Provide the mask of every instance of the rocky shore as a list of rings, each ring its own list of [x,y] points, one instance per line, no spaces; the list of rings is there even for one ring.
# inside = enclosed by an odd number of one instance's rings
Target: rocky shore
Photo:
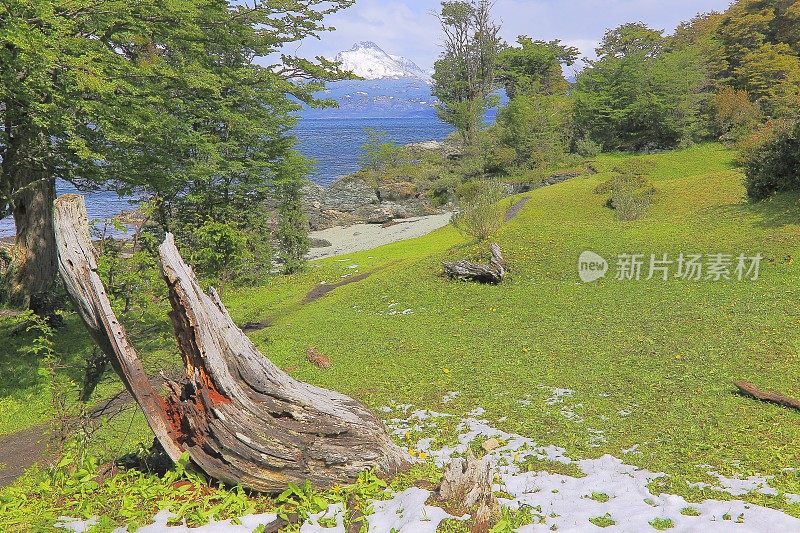
[[[340,178],[327,187],[309,183],[304,189],[305,201],[304,209],[308,217],[312,231],[356,224],[385,224],[391,221],[442,214],[452,211],[453,205],[434,206],[426,191],[421,191],[411,179],[400,176],[387,183],[370,183],[368,177],[360,172]],[[421,151],[441,151],[446,157],[459,149],[450,142],[430,141],[408,145],[409,149]]]

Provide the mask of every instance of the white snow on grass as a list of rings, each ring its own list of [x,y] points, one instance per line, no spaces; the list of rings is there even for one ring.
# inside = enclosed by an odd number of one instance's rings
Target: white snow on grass
[[[575,391],[571,389],[563,388],[552,388],[551,391],[552,395],[544,401],[548,405],[554,405],[562,403],[565,397],[568,397],[573,395]]]
[[[437,449],[430,449],[431,437],[417,441],[416,448],[427,453],[439,466],[444,466],[455,456],[465,454],[473,440],[498,439],[503,445],[487,454],[497,467],[498,479],[495,489],[512,498],[500,497],[501,505],[515,509],[526,505],[534,511],[538,523],[524,526],[520,532],[573,531],[601,530],[589,520],[608,515],[616,524],[603,529],[614,532],[655,531],[651,521],[670,519],[676,531],[725,532],[729,531],[756,532],[800,531],[800,520],[780,511],[737,500],[730,501],[708,500],[696,504],[687,502],[683,497],[669,494],[654,495],[647,487],[652,481],[666,475],[648,471],[625,463],[616,457],[605,455],[597,459],[574,460],[567,456],[564,449],[554,446],[541,446],[531,439],[497,430],[484,420],[474,417],[463,418],[459,426],[458,444]],[[389,424],[395,434],[404,435],[410,431],[426,432],[426,422],[435,423],[436,418],[449,415],[427,411],[416,411],[406,419],[395,419]],[[527,471],[525,463],[531,459],[573,465],[586,475],[577,477],[543,471]],[[738,496],[754,491],[772,495],[774,490],[763,492],[767,478],[750,478],[734,483],[728,478],[717,476],[722,484],[737,489]],[[634,453],[638,450],[633,446],[627,453]],[[783,495],[791,502],[791,495]]]
[[[669,494],[654,495],[649,488],[651,482],[666,475],[633,466],[614,456],[577,460],[568,457],[564,449],[551,445],[542,446],[529,438],[499,430],[480,417],[486,412],[478,407],[458,422],[457,435],[443,435],[439,425],[443,418],[452,419],[453,415],[425,410],[412,411],[410,404],[380,409],[386,413],[398,415],[387,423],[390,433],[403,439],[441,467],[488,439],[495,439],[501,444],[487,453],[497,472],[495,487],[501,505],[513,509],[526,507],[533,513],[534,522],[519,529],[522,533],[551,531],[568,532],[600,531],[591,519],[607,517],[615,523],[603,529],[610,532],[655,531],[654,520],[672,526],[668,531],[685,532],[769,532],[800,531],[800,520],[783,512],[737,500],[728,501],[706,500],[700,503],[689,503],[681,496]],[[443,520],[454,517],[442,509],[428,503],[432,492],[412,487],[388,498],[371,502],[372,513],[366,517],[370,533],[434,533]],[[193,533],[250,532],[259,525],[274,521],[275,514],[244,516],[237,525],[229,521],[214,522],[198,528],[165,525],[173,515],[163,510],[155,518],[154,523],[138,531],[145,533]],[[735,497],[754,492],[773,495],[778,492],[767,484],[769,477],[752,476],[745,479],[728,478],[706,468],[719,482],[718,490],[725,490]],[[301,528],[302,533],[344,533],[344,510],[341,504],[333,504],[325,512],[311,517]],[[92,522],[62,518],[57,526],[76,532],[85,531]],[[549,470],[583,473],[581,477],[547,471],[550,462]],[[439,437],[445,437],[449,445],[434,447]],[[604,438],[601,430],[593,430],[596,439]],[[783,494],[789,502],[800,496]],[[635,453],[638,447],[634,446],[622,453]]]

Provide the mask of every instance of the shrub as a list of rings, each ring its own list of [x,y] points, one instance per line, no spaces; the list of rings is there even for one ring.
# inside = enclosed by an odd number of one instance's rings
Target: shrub
[[[495,234],[503,223],[504,211],[499,202],[503,196],[503,189],[499,183],[491,181],[472,181],[459,186],[455,192],[462,210],[453,217],[453,225],[462,232],[482,241],[486,240]]]
[[[752,200],[762,200],[776,192],[800,189],[800,118],[793,121],[777,121],[770,123],[750,137],[741,146],[742,150],[741,161],[745,168],[746,177],[745,182],[748,197]]]
[[[750,100],[748,92],[725,87],[713,96],[713,122],[716,135],[723,141],[737,141],[755,130],[762,122],[762,114],[758,105]]]
[[[616,175],[596,187],[595,193],[602,194],[610,194],[607,204],[615,213],[619,220],[637,220],[642,218],[652,203],[652,199],[657,191],[646,176],[654,167],[653,162],[640,158],[627,160],[614,168]]]
[[[581,156],[590,158],[595,157],[602,152],[602,146],[588,137],[583,137],[575,140],[575,153]]]

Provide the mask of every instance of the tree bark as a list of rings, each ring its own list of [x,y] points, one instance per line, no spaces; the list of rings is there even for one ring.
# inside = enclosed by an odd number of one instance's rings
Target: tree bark
[[[186,451],[194,464],[213,479],[265,492],[282,491],[289,482],[300,483],[307,479],[321,488],[349,481],[365,469],[374,468],[385,473],[394,473],[408,466],[408,455],[392,442],[381,421],[362,404],[347,396],[296,381],[259,353],[243,332],[234,324],[214,289],[205,295],[191,269],[182,260],[170,233],[159,249],[161,272],[168,286],[172,311],[170,315],[186,373],[185,383],[169,382],[171,393],[164,399],[152,389],[121,324],[115,317],[98,275],[86,224],[85,210],[81,196],[67,195],[56,200],[56,226],[60,270],[76,307],[103,350],[108,354],[126,386],[142,408],[158,440],[174,461]]]
[[[478,264],[470,261],[464,260],[443,263],[444,272],[449,277],[453,279],[458,279],[466,281],[476,281],[482,283],[489,283],[496,284],[501,282],[504,278],[507,272],[507,266],[499,246],[493,242],[490,247],[492,256],[489,265]]]
[[[16,228],[16,237],[13,251],[12,276],[9,293],[11,302],[16,305],[29,308],[41,316],[49,315],[53,309],[52,289],[57,273],[56,249],[53,222],[53,202],[55,198],[55,180],[41,162],[33,159],[30,154],[40,155],[46,148],[46,142],[33,134],[29,140],[23,133],[21,138],[15,138],[9,145],[5,155],[7,159],[2,162],[4,180],[8,180],[8,189],[11,207]]]

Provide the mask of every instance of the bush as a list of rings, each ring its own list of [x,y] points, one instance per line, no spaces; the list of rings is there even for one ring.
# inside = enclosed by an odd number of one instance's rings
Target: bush
[[[713,121],[716,135],[723,141],[737,141],[755,130],[762,122],[762,114],[758,105],[751,101],[747,92],[725,87],[713,96]]]
[[[486,150],[484,156],[485,165],[484,166],[485,171],[490,174],[507,174],[515,167],[516,152],[513,148],[501,145],[490,145]]]
[[[762,200],[779,191],[800,190],[800,118],[793,121],[778,121],[770,123],[752,136],[741,146],[742,150],[741,161],[745,168],[746,177],[745,182],[748,197],[752,200]]]
[[[657,191],[646,176],[654,167],[653,162],[640,158],[627,160],[614,168],[616,175],[596,187],[595,193],[602,194],[611,194],[606,205],[614,210],[618,220],[637,220],[642,218],[652,203],[652,199]]]
[[[595,157],[602,152],[602,146],[588,137],[584,137],[576,140],[575,143],[575,153],[581,156],[590,158]]]
[[[479,241],[486,240],[495,234],[502,225],[505,212],[499,202],[503,197],[503,189],[499,183],[491,181],[472,181],[459,186],[455,192],[462,210],[453,217],[453,225],[462,232],[475,238]]]

